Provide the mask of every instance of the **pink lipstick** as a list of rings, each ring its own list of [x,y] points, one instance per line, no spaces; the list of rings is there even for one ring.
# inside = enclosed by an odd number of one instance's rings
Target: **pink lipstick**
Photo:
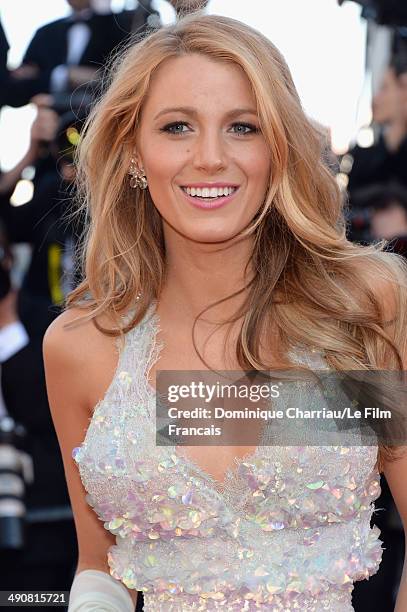
[[[188,194],[180,187],[182,193],[187,200],[189,202],[195,207],[201,209],[207,210],[220,208],[225,205],[234,198],[239,189],[237,185],[235,189],[230,195],[225,196],[221,196],[214,198],[208,198],[196,196],[192,196]],[[187,185],[193,187],[208,187],[208,184],[196,184],[194,185]],[[219,184],[212,184],[211,187],[220,187],[231,186],[233,185]]]

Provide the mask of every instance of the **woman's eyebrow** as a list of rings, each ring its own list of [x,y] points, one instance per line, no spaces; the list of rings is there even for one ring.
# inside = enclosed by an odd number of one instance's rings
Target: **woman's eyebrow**
[[[160,111],[154,118],[154,120],[165,114],[172,112],[181,112],[195,117],[199,114],[197,110],[191,107],[173,107],[169,108],[166,108]],[[231,118],[243,114],[251,114],[257,116],[258,114],[256,109],[250,108],[237,108],[225,113],[225,118]]]

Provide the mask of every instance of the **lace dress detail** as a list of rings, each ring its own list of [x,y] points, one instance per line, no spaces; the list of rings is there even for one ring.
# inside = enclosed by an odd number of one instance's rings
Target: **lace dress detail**
[[[144,610],[151,612],[180,612],[221,609],[226,611],[281,610],[352,612],[351,595],[354,581],[367,578],[378,570],[382,553],[378,527],[369,527],[375,500],[380,494],[379,475],[375,467],[378,446],[260,446],[229,469],[223,483],[219,483],[191,460],[178,454],[175,446],[156,446],[155,417],[156,394],[148,381],[151,367],[159,358],[161,347],[157,341],[159,321],[152,304],[140,324],[125,335],[124,348],[118,343],[119,359],[115,375],[104,397],[96,406],[83,443],[72,451],[87,495],[86,499],[104,525],[116,538],[116,544],[108,550],[110,574],[130,588],[144,592]],[[321,354],[299,349],[295,354],[296,363],[305,363],[314,369],[328,367]]]

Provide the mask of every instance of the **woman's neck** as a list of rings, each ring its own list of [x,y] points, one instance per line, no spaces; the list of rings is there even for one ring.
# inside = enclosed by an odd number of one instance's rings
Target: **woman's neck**
[[[254,274],[250,264],[247,268],[247,272],[245,276],[245,267],[250,258],[252,239],[246,238],[229,245],[201,243],[196,243],[182,238],[169,241],[166,245],[166,274],[165,283],[159,300],[162,306],[178,312],[179,316],[192,320],[206,307],[246,287]],[[243,302],[248,293],[245,289],[241,294],[209,310],[205,318],[215,321],[232,316]]]

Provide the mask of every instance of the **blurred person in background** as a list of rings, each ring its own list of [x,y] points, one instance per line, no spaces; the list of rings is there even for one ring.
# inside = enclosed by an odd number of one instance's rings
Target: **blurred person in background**
[[[40,107],[32,127],[30,146],[25,156],[13,169],[0,177],[0,213],[11,243],[28,242],[32,247],[31,260],[14,303],[13,317],[23,324],[29,338],[29,344],[4,363],[2,385],[8,412],[27,432],[27,451],[33,461],[34,481],[26,490],[27,528],[23,547],[7,555],[0,563],[3,589],[51,590],[67,590],[72,580],[72,574],[77,553],[75,533],[60,453],[50,414],[46,391],[41,345],[44,332],[50,321],[57,316],[65,292],[74,286],[74,257],[76,230],[68,224],[67,218],[70,208],[70,190],[75,174],[72,163],[74,148],[78,142],[82,121],[73,113],[60,117],[50,108]],[[39,168],[45,163],[46,170],[37,172],[33,180],[33,198],[25,204],[14,207],[10,202],[10,197],[23,169],[29,164]],[[44,542],[52,542],[52,547],[44,546]]]
[[[33,37],[26,51],[21,65],[14,70],[8,71],[6,67],[8,43],[0,23],[0,107],[6,104],[17,108],[29,103],[34,96],[43,93],[59,94],[58,105],[63,107],[62,113],[78,104],[85,104],[91,102],[84,92],[90,95],[110,55],[116,46],[121,44],[132,33],[140,33],[147,27],[157,27],[161,26],[159,13],[151,7],[151,0],[141,0],[135,9],[123,11],[119,14],[114,14],[109,11],[100,11],[100,7],[90,0],[66,0],[72,9],[72,14],[68,17],[57,20],[39,28]],[[81,88],[76,95],[76,100],[72,101],[72,94],[77,88]]]
[[[21,316],[25,321],[31,335],[41,337],[50,323],[57,315],[64,296],[74,286],[74,253],[77,239],[81,231],[79,226],[74,227],[64,220],[70,209],[70,189],[75,176],[72,155],[78,141],[82,122],[73,112],[69,112],[61,118],[51,108],[39,108],[37,117],[31,129],[31,142],[27,153],[14,169],[0,177],[0,215],[6,226],[11,243],[29,243],[32,248],[31,260],[23,280],[19,295],[19,304]],[[15,206],[10,203],[11,195],[23,169],[28,162],[37,169],[33,182],[33,195],[30,201],[20,206]]]
[[[12,243],[29,242],[32,248],[32,255],[19,292],[13,291],[0,304],[0,359],[5,356],[2,380],[4,396],[8,409],[3,411],[23,425],[27,434],[27,450],[33,461],[34,482],[27,487],[26,507],[27,511],[25,536],[22,548],[1,556],[0,567],[2,589],[53,590],[68,590],[73,578],[74,564],[77,554],[76,539],[60,453],[51,419],[46,392],[41,345],[44,331],[57,313],[66,293],[75,285],[75,256],[76,240],[81,232],[80,223],[74,227],[68,223],[72,185],[75,175],[73,156],[86,110],[64,111],[72,106],[71,90],[95,77],[115,46],[132,31],[138,31],[147,25],[159,25],[158,12],[149,9],[150,2],[143,2],[133,11],[126,11],[119,15],[94,13],[91,2],[71,0],[72,16],[47,25],[37,31],[26,52],[22,65],[15,71],[7,71],[8,41],[0,27],[0,69],[1,89],[0,104],[19,106],[30,101],[34,94],[52,92],[52,95],[38,95],[33,99],[38,105],[38,113],[31,130],[30,145],[25,155],[11,170],[0,175],[0,217]],[[33,197],[25,204],[16,207],[10,203],[10,198],[26,166],[34,166]],[[25,345],[12,352],[11,328],[17,330],[17,324],[25,335]],[[7,345],[2,352],[2,335]],[[44,542],[52,542],[52,546],[44,546]],[[7,335],[2,334],[3,326]]]
[[[7,65],[7,58],[9,45],[0,19],[0,111],[3,105],[17,106],[16,107],[23,105],[32,97],[41,92],[41,86],[36,79],[37,69],[28,66],[16,77],[17,72],[8,70]]]
[[[349,152],[353,159],[353,164],[349,176],[348,188],[351,202],[354,195],[357,190],[373,184],[396,181],[407,186],[407,121],[406,98],[403,93],[403,88],[400,74],[393,64],[387,68],[384,74],[381,86],[373,100],[373,121],[380,129],[378,141],[368,148],[356,146]]]
[[[406,136],[407,128],[407,114],[404,105],[401,82],[394,65],[390,65],[386,70],[383,77],[381,87],[373,99],[372,104],[373,121],[382,128],[380,134],[379,140],[385,147],[388,152],[393,153],[398,151]]]
[[[404,243],[407,239],[407,189],[397,185],[386,185],[377,189],[370,199],[371,235],[373,239],[385,239],[397,242],[397,240]],[[407,256],[407,251],[400,254]]]
[[[0,583],[3,590],[66,590],[76,554],[76,541],[60,456],[44,387],[44,369],[41,354],[41,340],[30,336],[18,313],[18,294],[11,281],[13,257],[4,225],[0,224],[0,353],[1,373],[0,418]],[[54,546],[43,545],[52,541]],[[10,489],[11,480],[15,486]]]
[[[66,0],[73,10],[70,16],[52,22],[38,29],[34,35],[25,53],[21,66],[13,72],[13,76],[24,83],[27,78],[31,78],[34,72],[36,79],[36,93],[63,93],[68,94],[78,87],[94,83],[99,71],[103,68],[114,48],[128,36],[128,32],[117,22],[116,15],[109,13],[97,13],[93,8],[92,0]],[[19,103],[28,103],[32,95],[32,89],[28,88],[25,97],[20,95]]]

